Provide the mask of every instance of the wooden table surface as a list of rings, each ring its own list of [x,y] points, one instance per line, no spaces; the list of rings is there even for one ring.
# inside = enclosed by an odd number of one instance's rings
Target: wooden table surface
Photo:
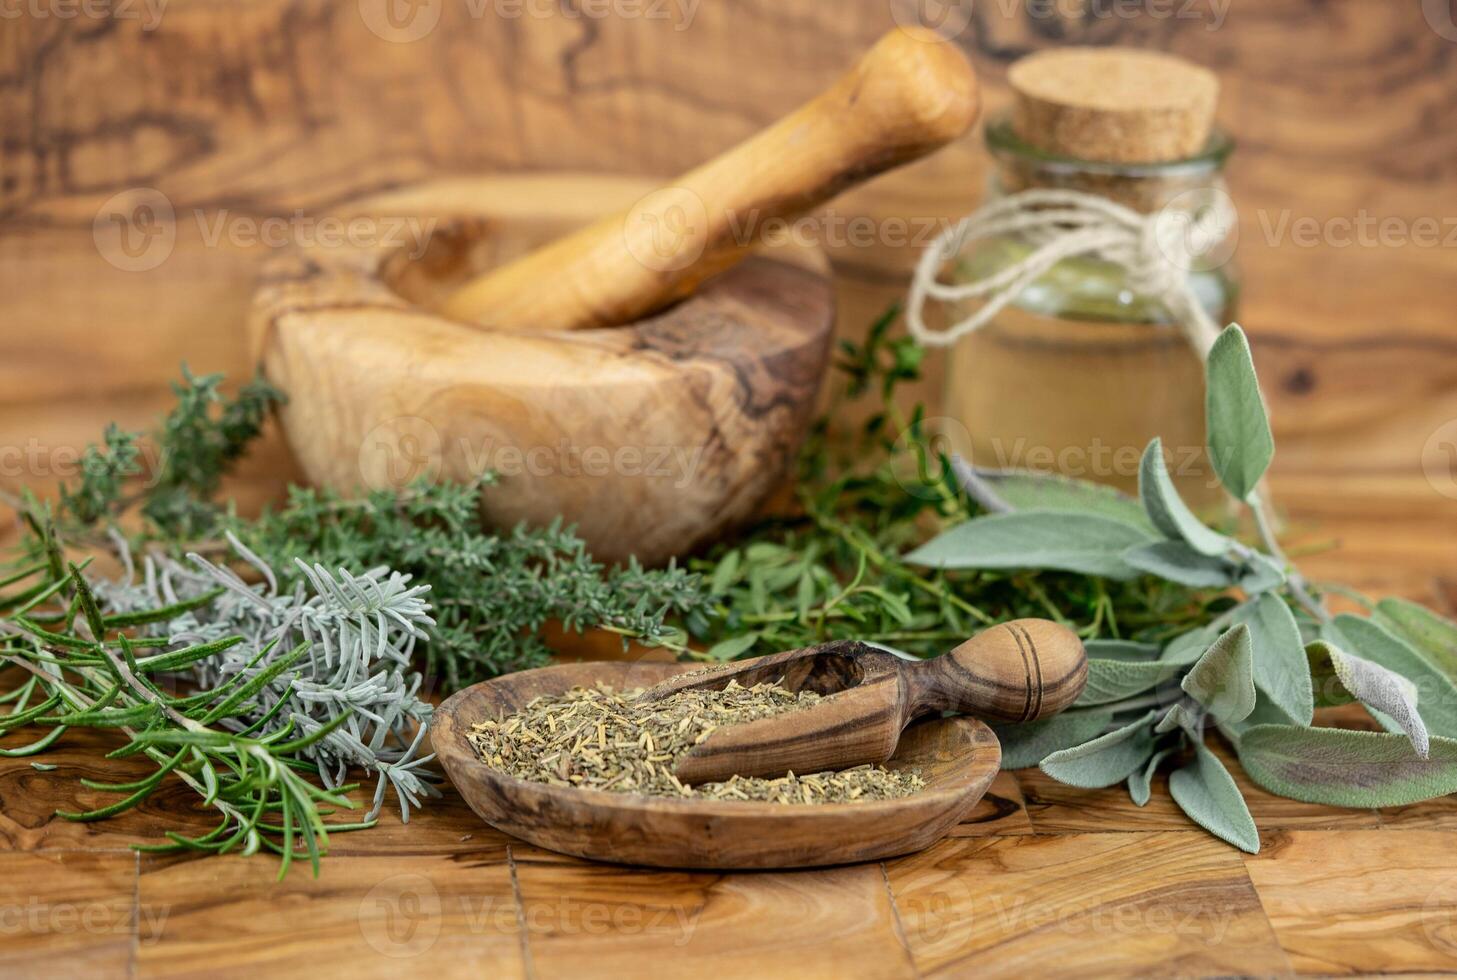
[[[138,810],[108,822],[80,825],[54,818],[54,809],[86,809],[102,798],[80,786],[80,778],[116,780],[133,771],[77,737],[46,759],[59,768],[39,773],[21,758],[0,762],[0,975],[332,975],[533,976],[753,975],[858,976],[1096,974],[1253,975],[1457,972],[1457,797],[1382,811],[1332,809],[1272,797],[1237,774],[1263,836],[1259,855],[1246,855],[1198,830],[1176,809],[1161,778],[1147,807],[1134,807],[1122,788],[1088,792],[1055,783],[1034,769],[1000,774],[988,795],[948,839],[920,854],[876,864],[784,873],[675,872],[593,864],[552,854],[502,835],[478,821],[451,790],[404,826],[390,813],[371,831],[336,835],[318,880],[300,866],[279,884],[272,858],[148,856],[128,849],[180,824],[205,826],[189,790],[175,784]],[[1303,562],[1309,573],[1430,601],[1449,612],[1451,549],[1457,507],[1416,509],[1425,483],[1317,487],[1286,479],[1275,486],[1303,537],[1338,545]],[[1362,717],[1343,708],[1340,723],[1362,724]]]

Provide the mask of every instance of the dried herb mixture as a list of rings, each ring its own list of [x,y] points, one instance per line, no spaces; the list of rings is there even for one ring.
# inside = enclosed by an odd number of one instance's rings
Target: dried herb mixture
[[[815,704],[821,696],[810,691],[794,693],[779,685],[766,683],[746,688],[731,680],[723,691],[685,690],[654,700],[639,698],[641,688],[619,692],[607,687],[576,688],[561,695],[538,697],[514,715],[477,724],[468,737],[486,764],[522,779],[554,785],[658,796],[810,804],[890,799],[915,793],[926,785],[919,772],[866,765],[841,771],[788,775],[780,779],[744,778],[686,786],[673,775],[676,760],[720,726],[750,722]]]

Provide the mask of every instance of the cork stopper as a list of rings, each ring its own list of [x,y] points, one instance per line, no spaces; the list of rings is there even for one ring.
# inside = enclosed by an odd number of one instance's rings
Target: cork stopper
[[[1174,56],[1130,48],[1073,48],[1046,50],[1021,59],[1009,68],[1008,79],[1015,96],[1011,125],[1019,138],[1042,151],[1085,160],[1118,163],[1156,163],[1183,159],[1199,154],[1209,139],[1218,92],[1218,81],[1213,72]]]

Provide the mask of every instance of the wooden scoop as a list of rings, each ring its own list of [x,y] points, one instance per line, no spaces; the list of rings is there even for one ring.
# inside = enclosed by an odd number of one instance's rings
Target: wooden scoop
[[[622,325],[691,293],[697,284],[743,258],[780,219],[799,215],[860,181],[929,153],[966,132],[979,112],[978,88],[972,68],[956,46],[929,31],[896,29],[885,36],[829,90],[742,144],[640,199],[631,209],[610,216],[464,285],[440,307],[444,315],[501,331],[551,331]]]
[[[894,752],[903,730],[911,720],[931,712],[953,711],[996,722],[1023,723],[1051,716],[1072,705],[1083,691],[1088,670],[1083,645],[1074,632],[1048,620],[1020,619],[988,628],[939,658],[913,662],[855,641],[838,641],[675,677],[650,689],[642,696],[657,699],[685,689],[720,689],[733,680],[746,687],[776,680],[792,691],[808,690],[828,696],[818,704],[761,720],[717,729],[679,760],[674,772],[685,784],[717,781],[736,775],[776,778],[788,772],[805,773],[886,761]]]

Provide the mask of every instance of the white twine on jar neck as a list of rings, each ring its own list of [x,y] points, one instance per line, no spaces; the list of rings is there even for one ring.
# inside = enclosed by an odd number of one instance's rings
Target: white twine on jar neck
[[[1033,188],[988,204],[946,230],[924,251],[915,271],[907,302],[906,318],[911,334],[924,346],[947,346],[984,326],[1030,285],[1064,259],[1085,255],[1126,269],[1130,286],[1142,295],[1161,301],[1180,325],[1193,349],[1204,359],[1220,329],[1193,292],[1189,277],[1196,261],[1218,250],[1235,226],[1238,217],[1228,196],[1220,185],[1203,192],[1197,210],[1167,206],[1149,215],[1091,193]],[[975,241],[1011,235],[1034,246],[1025,258],[988,276],[965,283],[947,284],[937,279],[942,268]],[[967,317],[940,331],[927,326],[923,313],[927,300],[951,304],[985,296],[985,302]]]

